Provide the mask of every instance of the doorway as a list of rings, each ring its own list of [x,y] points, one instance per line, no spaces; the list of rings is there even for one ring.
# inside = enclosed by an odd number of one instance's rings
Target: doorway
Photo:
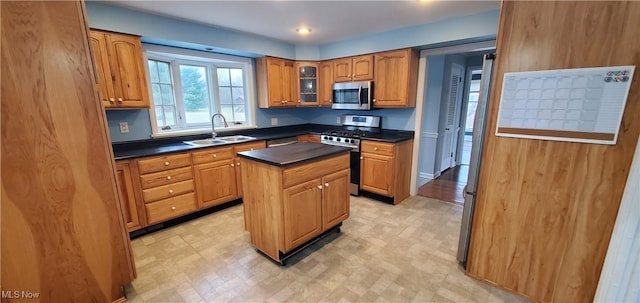
[[[464,198],[463,193],[467,180],[469,169],[471,150],[471,142],[475,112],[479,96],[480,82],[482,67],[482,54],[474,53],[464,53],[453,55],[466,57],[465,66],[454,63],[448,64],[445,59],[445,69],[443,77],[440,120],[443,131],[437,135],[442,138],[439,151],[435,153],[440,157],[435,165],[433,178],[418,188],[417,194],[419,195],[464,205]],[[449,73],[445,70],[450,67]]]

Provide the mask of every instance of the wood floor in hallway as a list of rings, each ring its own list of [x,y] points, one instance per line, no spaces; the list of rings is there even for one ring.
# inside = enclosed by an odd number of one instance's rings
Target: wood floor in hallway
[[[466,183],[469,169],[469,165],[459,165],[449,169],[444,172],[437,178],[430,181],[418,189],[418,195],[426,197],[459,204],[464,204],[463,190]]]

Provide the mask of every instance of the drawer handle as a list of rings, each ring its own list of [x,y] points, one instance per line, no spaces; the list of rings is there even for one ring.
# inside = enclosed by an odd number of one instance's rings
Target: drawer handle
[[[169,166],[170,163],[167,161],[165,162],[164,163],[165,166]]]
[[[217,157],[217,154],[214,154],[212,155],[214,159],[215,158]]]
[[[229,165],[232,167],[236,166],[232,163],[232,164]]]
[[[167,180],[171,180],[171,176],[167,176],[166,178]]]
[[[329,183],[325,183],[325,187],[329,187]]]
[[[255,150],[253,149],[255,148],[250,148],[251,151]]]
[[[238,162],[237,165],[240,166],[241,164],[242,163]]]
[[[174,191],[171,189],[169,189],[168,193],[169,191],[169,194],[172,194]]]
[[[323,186],[322,185],[318,185],[317,188],[319,189],[323,189]]]
[[[171,206],[171,209],[172,211],[177,209],[176,208],[175,206]]]
[[[378,149],[378,147],[374,147],[374,151],[377,151]]]

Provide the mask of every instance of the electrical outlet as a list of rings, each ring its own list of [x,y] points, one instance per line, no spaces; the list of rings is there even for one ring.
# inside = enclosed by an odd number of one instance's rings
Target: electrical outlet
[[[122,133],[129,133],[129,129],[128,122],[123,121],[119,123],[120,131]]]
[[[337,116],[336,123],[339,124],[341,123],[341,117],[339,116]]]
[[[277,117],[273,117],[272,119],[271,117],[271,125],[273,126],[277,126],[278,124],[278,119]]]

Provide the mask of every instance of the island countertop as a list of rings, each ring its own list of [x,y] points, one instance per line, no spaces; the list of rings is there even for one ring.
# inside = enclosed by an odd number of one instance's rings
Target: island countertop
[[[311,142],[303,142],[294,144],[257,150],[240,152],[237,154],[241,157],[281,167],[301,163],[334,155],[350,151],[351,148],[335,146]]]

